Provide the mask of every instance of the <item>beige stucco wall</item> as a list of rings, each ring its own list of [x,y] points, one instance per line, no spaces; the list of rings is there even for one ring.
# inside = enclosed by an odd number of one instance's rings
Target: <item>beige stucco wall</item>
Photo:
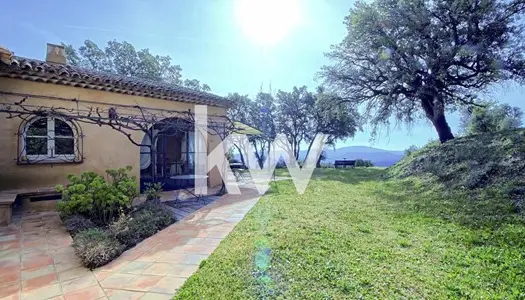
[[[82,130],[83,136],[83,162],[78,164],[46,164],[18,165],[16,161],[19,141],[17,135],[22,120],[17,118],[7,119],[7,115],[0,113],[0,190],[27,188],[45,187],[67,183],[66,175],[73,173],[80,173],[88,170],[103,174],[106,169],[123,167],[128,165],[132,166],[134,175],[139,176],[140,148],[131,143],[123,134],[108,127],[78,123]],[[184,111],[195,109],[193,104],[156,99],[52,84],[39,83],[15,79],[0,78],[0,91],[4,92],[47,96],[96,102],[95,104],[80,102],[79,106],[90,107],[106,107],[111,106],[103,103],[126,105],[138,105],[142,107]],[[29,97],[24,103],[34,105],[76,108],[76,104],[71,101]],[[216,171],[210,173],[209,186],[214,186],[220,184],[221,180]],[[22,100],[20,96],[0,95],[0,102],[13,102]],[[225,115],[225,109],[217,107],[208,107],[208,115]],[[208,149],[212,149],[220,142],[215,135],[209,138]],[[144,133],[131,131],[134,139],[140,141]]]

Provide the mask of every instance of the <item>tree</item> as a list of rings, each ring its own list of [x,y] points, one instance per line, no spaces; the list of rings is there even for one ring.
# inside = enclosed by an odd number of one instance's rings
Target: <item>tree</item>
[[[250,106],[250,115],[251,121],[247,124],[261,131],[263,135],[250,136],[249,139],[253,146],[255,151],[255,155],[259,165],[262,168],[267,157],[268,157],[271,143],[275,138],[277,133],[276,120],[277,108],[275,104],[275,100],[271,93],[267,93],[260,91],[257,95],[254,102]]]
[[[317,159],[316,168],[321,168],[321,163],[325,161],[327,159],[327,155],[326,150],[322,150],[318,160]]]
[[[326,144],[334,146],[336,141],[352,137],[359,128],[360,118],[356,111],[343,102],[335,95],[324,92],[322,88],[318,88],[318,94],[314,95],[304,87],[294,87],[291,92],[278,91],[275,98],[269,93],[259,92],[254,102],[246,95],[240,95],[236,93],[229,94],[228,98],[236,104],[229,110],[228,115],[231,120],[238,121],[260,130],[264,134],[256,136],[250,136],[249,140],[255,150],[255,155],[261,167],[269,154],[271,142],[275,139],[277,133],[284,134],[288,143],[282,146],[294,157],[298,160],[302,146],[307,145],[307,156],[314,143],[316,136],[324,133],[327,137]],[[238,145],[235,145],[243,162],[247,156]],[[318,159],[317,166],[322,161],[322,154]]]
[[[524,46],[525,41],[520,18],[525,8],[524,0],[403,0],[377,0],[370,2],[357,2],[345,19],[348,35],[340,44],[333,46],[328,56],[333,61],[332,65],[323,67],[321,73],[329,87],[335,90],[350,103],[363,106],[374,127],[389,123],[393,117],[398,121],[410,123],[424,115],[432,123],[442,143],[454,138],[444,113],[462,106],[476,104],[476,94],[491,84],[506,80],[523,79],[525,72]]]
[[[508,104],[485,103],[487,104],[483,107],[475,107],[471,109],[466,109],[462,111],[460,131],[468,135],[484,133],[496,132],[504,130],[516,129],[522,126],[523,111],[518,107],[514,107]]]
[[[284,134],[286,137],[291,149],[288,149],[291,156],[293,156],[298,161],[300,152],[300,145],[307,139],[309,128],[308,123],[311,118],[315,100],[312,94],[308,91],[306,85],[299,88],[293,87],[292,92],[286,92],[279,90],[276,95],[276,100],[278,108],[276,120],[278,132]]]
[[[206,84],[202,84],[202,86],[198,79],[193,79],[191,80],[188,79],[184,80],[184,86],[198,91],[202,91],[206,92],[211,91],[211,88]]]
[[[318,87],[313,105],[309,109],[309,122],[305,140],[308,144],[307,151],[308,156],[317,135],[322,134],[327,135],[326,145],[335,146],[336,141],[345,139],[354,136],[357,131],[361,129],[360,127],[361,119],[357,111],[351,107],[335,94],[327,93],[323,87]],[[320,164],[319,159],[317,164]]]
[[[230,93],[227,97],[234,104],[228,111],[228,115],[229,119],[235,121],[243,123],[248,125],[253,124],[251,121],[252,102],[248,95],[241,95],[237,93]],[[245,153],[243,147],[234,142],[233,145],[237,150],[239,154],[242,165],[249,165],[246,160],[248,159],[249,153]]]
[[[85,40],[83,45],[76,49],[71,45],[62,44],[65,48],[66,56],[69,64],[75,66],[92,69],[103,72],[158,81],[184,86],[199,91],[211,91],[210,87],[206,84],[201,84],[197,79],[190,79],[182,80],[182,68],[178,65],[172,65],[170,56],[152,55],[148,49],[142,49],[137,51],[133,45],[125,41],[121,42],[114,40],[108,42],[106,48],[103,50],[96,44],[90,40]]]
[[[248,139],[254,150],[254,154],[257,160],[258,165],[262,168],[269,154],[271,142],[275,139],[277,131],[276,120],[277,109],[274,98],[271,94],[260,91],[256,96],[255,101],[253,101],[246,95],[241,95],[237,93],[229,93],[228,98],[233,101],[234,106],[228,110],[228,115],[231,120],[243,123],[259,130],[263,134],[249,136]],[[250,153],[245,153],[242,146],[234,144],[240,154],[243,163],[247,162]]]

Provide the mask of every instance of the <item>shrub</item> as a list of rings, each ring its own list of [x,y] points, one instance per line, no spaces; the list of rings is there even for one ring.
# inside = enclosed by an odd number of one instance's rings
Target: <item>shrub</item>
[[[130,177],[128,174],[132,167],[127,167],[116,170],[107,170],[106,172],[110,179],[107,183],[103,177],[93,172],[85,172],[79,176],[75,175],[69,175],[68,177],[70,184],[65,187],[60,185],[56,187],[56,190],[62,193],[62,198],[57,207],[61,215],[65,217],[76,214],[85,216],[94,222],[103,225],[108,224],[116,218],[120,212],[130,210],[133,199],[138,195],[138,190],[135,177]]]
[[[404,155],[405,157],[410,155],[415,152],[419,150],[419,149],[420,148],[415,145],[411,145],[411,146],[406,149],[405,148]]]
[[[372,162],[369,160],[357,159],[355,163],[355,166],[358,167],[372,167],[374,166]]]
[[[110,230],[114,237],[128,248],[132,247],[144,239],[175,222],[175,219],[170,211],[164,208],[161,204],[145,203],[139,207],[129,216],[123,215],[116,221],[110,225]]]
[[[518,107],[514,107],[507,104],[499,104],[492,102],[484,102],[482,107],[479,106],[465,109],[461,113],[460,127],[462,132],[468,135],[487,133],[516,129],[522,126],[523,111]]]
[[[163,189],[162,188],[162,183],[146,183],[146,189],[144,192],[144,193],[146,196],[146,201],[150,201],[159,200],[162,194]]]
[[[92,228],[80,232],[73,238],[73,247],[77,256],[80,258],[84,266],[91,269],[105,265],[120,255],[124,251],[124,246],[113,237],[103,230],[96,228]]]
[[[81,215],[76,214],[78,215],[73,215],[66,217],[63,223],[66,228],[71,235],[74,236],[78,233],[87,229],[95,227],[95,226],[91,220]]]

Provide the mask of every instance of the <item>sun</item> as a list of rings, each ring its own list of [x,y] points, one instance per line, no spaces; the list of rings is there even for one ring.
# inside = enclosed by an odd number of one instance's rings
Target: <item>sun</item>
[[[252,42],[266,47],[275,45],[284,39],[300,23],[300,9],[299,0],[235,0],[235,13],[237,21],[242,31]]]

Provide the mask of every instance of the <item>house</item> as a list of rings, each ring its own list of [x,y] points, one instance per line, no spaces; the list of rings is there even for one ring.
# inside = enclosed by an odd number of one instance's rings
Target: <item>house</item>
[[[67,174],[93,171],[103,175],[106,169],[132,166],[132,173],[138,177],[143,188],[146,182],[157,181],[165,183],[165,188],[176,188],[182,183],[175,183],[170,178],[176,175],[192,173],[195,167],[193,163],[196,150],[192,145],[205,140],[204,151],[210,152],[219,144],[224,135],[219,133],[217,124],[226,122],[226,111],[230,104],[228,100],[212,94],[152,81],[104,73],[67,65],[64,48],[57,45],[48,44],[46,61],[13,56],[7,49],[0,49],[0,190],[9,198],[20,190],[30,192],[51,188],[57,184],[67,183]],[[207,138],[195,137],[193,121],[196,105],[207,106],[208,124],[216,124],[207,129]],[[215,169],[208,173],[208,186],[216,186],[222,183],[219,171]]]

